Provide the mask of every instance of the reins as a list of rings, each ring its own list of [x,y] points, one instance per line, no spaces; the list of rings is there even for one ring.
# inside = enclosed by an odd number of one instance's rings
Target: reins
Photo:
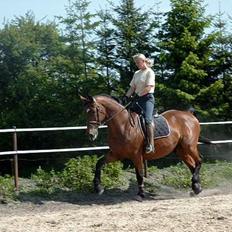
[[[124,105],[122,109],[114,114],[109,118],[102,123],[99,124],[101,125],[106,125],[104,124],[110,121],[119,114],[126,109],[127,109],[127,108],[131,103],[133,101],[128,102],[125,106]]]

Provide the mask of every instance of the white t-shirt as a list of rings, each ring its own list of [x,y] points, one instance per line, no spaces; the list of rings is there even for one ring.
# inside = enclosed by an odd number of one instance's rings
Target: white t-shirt
[[[135,93],[139,96],[141,96],[141,94],[146,86],[153,86],[149,92],[150,93],[154,93],[155,83],[155,75],[154,71],[150,68],[147,68],[143,70],[142,69],[135,72],[133,77],[130,83],[130,86],[135,89]]]

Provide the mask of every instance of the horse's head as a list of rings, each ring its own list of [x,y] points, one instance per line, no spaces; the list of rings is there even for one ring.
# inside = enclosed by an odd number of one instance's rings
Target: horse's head
[[[99,103],[98,103],[94,97],[90,96],[85,97],[81,96],[80,97],[84,105],[87,115],[87,132],[91,141],[93,141],[97,138],[98,134],[98,128],[104,120],[106,116],[106,112],[104,107]]]

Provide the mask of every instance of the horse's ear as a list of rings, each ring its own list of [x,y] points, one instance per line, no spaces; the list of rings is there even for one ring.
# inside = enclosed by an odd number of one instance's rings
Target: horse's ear
[[[89,100],[85,97],[79,94],[79,96],[81,100],[81,101],[86,102]]]
[[[96,99],[92,96],[91,95],[87,95],[87,97],[90,103],[96,103]]]
[[[85,103],[83,104],[95,103],[96,101],[94,97],[89,95],[88,95],[85,97],[79,94],[81,101]]]

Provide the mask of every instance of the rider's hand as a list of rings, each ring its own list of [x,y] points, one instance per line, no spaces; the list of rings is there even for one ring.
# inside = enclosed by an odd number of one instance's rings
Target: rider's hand
[[[125,105],[129,102],[129,97],[125,95],[122,97],[122,104]]]
[[[136,102],[138,99],[138,95],[135,94],[132,98],[131,96],[131,101],[134,102]]]

